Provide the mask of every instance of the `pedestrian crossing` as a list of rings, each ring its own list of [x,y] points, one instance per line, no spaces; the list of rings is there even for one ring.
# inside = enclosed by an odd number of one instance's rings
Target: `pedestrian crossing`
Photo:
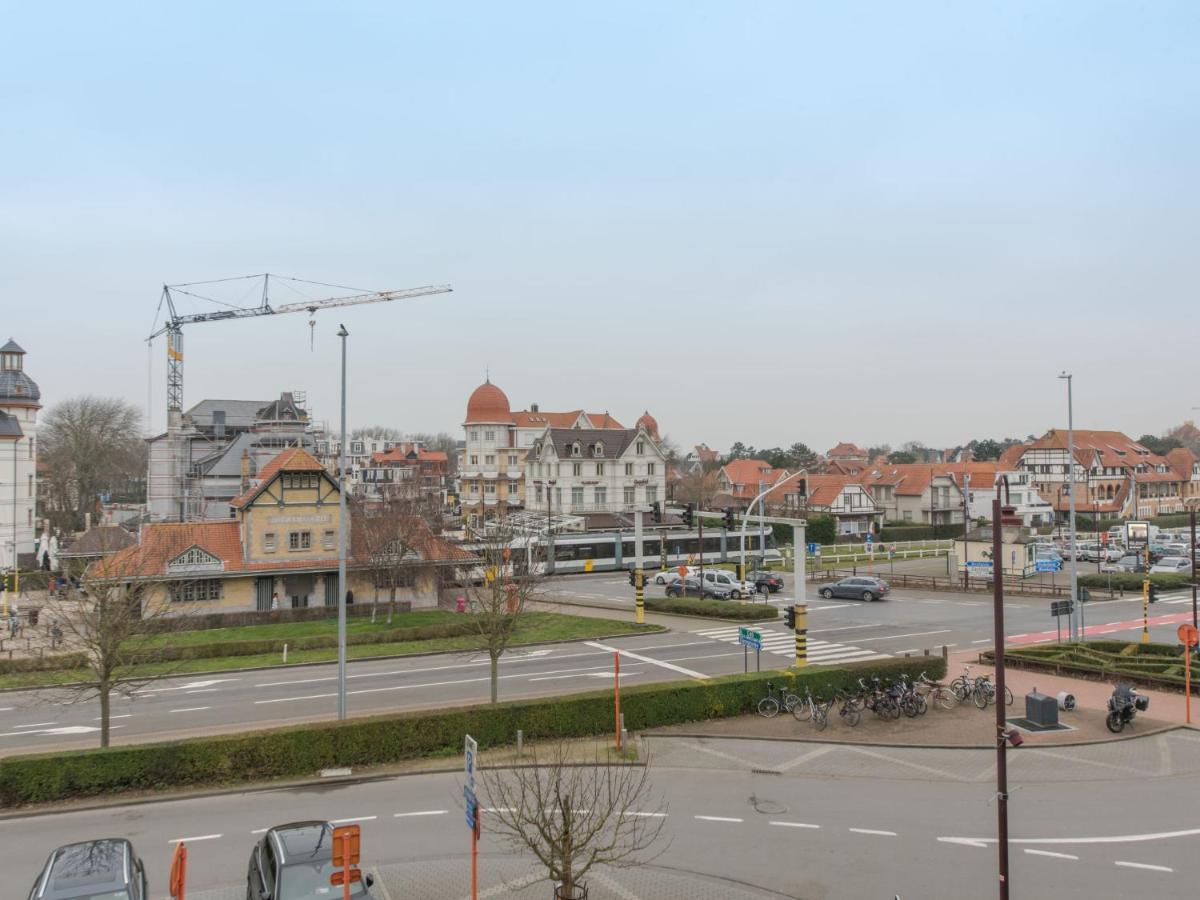
[[[891,659],[891,655],[850,645],[828,642],[809,638],[807,642],[809,663],[824,665],[843,662],[854,662]],[[795,659],[795,636],[793,632],[778,631],[764,625],[748,626],[762,633],[762,651]],[[735,626],[694,631],[698,635],[730,644],[738,644],[739,628]]]
[[[1161,594],[1158,602],[1168,604],[1190,604],[1192,600],[1190,589],[1185,592],[1174,592],[1165,594]]]

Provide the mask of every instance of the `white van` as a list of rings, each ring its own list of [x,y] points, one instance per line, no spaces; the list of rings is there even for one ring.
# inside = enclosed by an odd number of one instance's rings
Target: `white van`
[[[733,573],[718,569],[704,569],[704,579],[706,586],[715,586],[722,587],[729,591],[730,599],[736,599],[753,594],[755,590],[755,586],[746,582],[738,580]]]

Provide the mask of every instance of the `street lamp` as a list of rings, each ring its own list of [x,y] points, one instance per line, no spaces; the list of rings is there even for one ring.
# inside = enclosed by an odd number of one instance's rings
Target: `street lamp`
[[[1068,396],[1068,478],[1069,500],[1070,554],[1070,597],[1073,608],[1078,604],[1078,589],[1076,520],[1075,497],[1075,467],[1073,429],[1073,375],[1064,371],[1056,377],[1067,382]],[[1074,640],[1082,640],[1085,636],[1081,631],[1076,615],[1072,613],[1071,622],[1075,632]]]
[[[341,395],[340,422],[341,440],[339,454],[339,521],[337,601],[338,605],[338,676],[337,713],[339,721],[347,717],[346,700],[346,637],[347,621],[346,594],[347,538],[348,534],[346,460],[347,433],[346,422],[346,340],[349,332],[340,324],[337,334],[341,339]]]

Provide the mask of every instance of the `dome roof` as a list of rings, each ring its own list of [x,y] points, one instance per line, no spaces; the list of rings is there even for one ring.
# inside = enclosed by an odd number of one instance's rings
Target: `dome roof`
[[[502,390],[488,381],[476,388],[469,398],[467,408],[466,423],[506,423],[512,420],[510,405],[507,397]]]
[[[0,350],[0,403],[23,405],[37,405],[40,398],[40,391],[37,385],[23,370],[23,358],[25,351],[11,339]]]
[[[651,436],[657,440],[659,435],[658,424],[655,418],[645,411],[641,417],[637,420],[636,425],[643,427]]]

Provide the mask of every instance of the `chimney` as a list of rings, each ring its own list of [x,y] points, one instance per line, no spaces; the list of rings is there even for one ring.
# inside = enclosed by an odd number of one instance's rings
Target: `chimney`
[[[533,413],[539,413],[539,404],[533,403],[531,406],[530,411]]]
[[[247,450],[243,449],[240,461],[240,473],[241,485],[240,492],[244,493],[250,486],[250,458]]]

